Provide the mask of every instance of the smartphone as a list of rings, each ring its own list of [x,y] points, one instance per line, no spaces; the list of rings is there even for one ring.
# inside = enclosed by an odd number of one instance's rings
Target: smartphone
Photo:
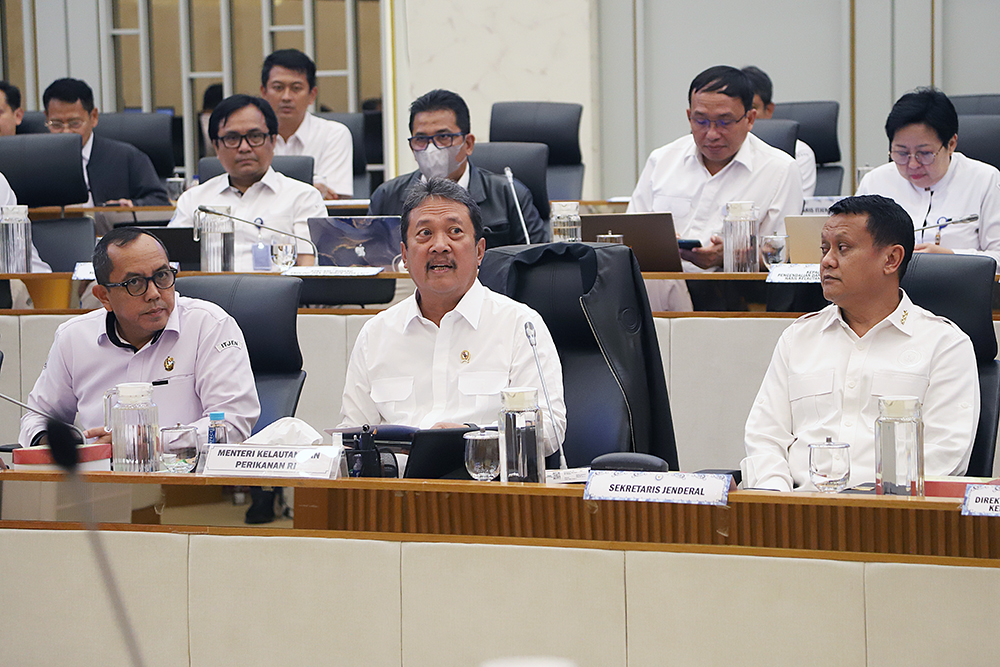
[[[678,239],[678,245],[680,249],[686,250],[690,250],[702,247],[701,241],[697,239]]]

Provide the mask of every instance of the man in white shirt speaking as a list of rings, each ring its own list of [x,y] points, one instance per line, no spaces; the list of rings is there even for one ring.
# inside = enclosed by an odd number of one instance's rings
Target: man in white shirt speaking
[[[541,382],[525,331],[525,322],[531,322],[537,333],[537,348],[555,423],[543,418],[546,455],[554,453],[564,436],[566,423],[561,365],[552,338],[540,315],[525,305],[490,290],[478,282],[478,268],[486,248],[479,206],[463,187],[445,178],[432,178],[414,184],[403,206],[401,228],[403,260],[417,288],[412,296],[370,319],[362,328],[349,361],[342,406],[342,426],[388,423],[424,428],[496,423],[500,407],[500,390],[511,386],[537,387],[542,415],[549,417]]]
[[[111,434],[104,430],[104,392],[123,382],[152,382],[161,425],[186,424],[197,426],[201,443],[206,441],[210,411],[224,411],[229,442],[239,442],[248,437],[261,411],[243,334],[233,318],[213,303],[176,295],[174,285],[176,271],[169,266],[166,250],[155,237],[139,228],[117,228],[102,237],[94,252],[94,268],[98,284],[92,290],[104,307],[65,322],[57,330],[49,356],[26,402],[31,406],[71,424],[77,419],[86,436],[110,443]],[[25,447],[45,442],[45,417],[26,411],[21,420],[19,443]]]
[[[351,197],[353,192],[353,142],[350,130],[341,123],[316,116],[309,112],[309,108],[315,101],[318,93],[315,63],[305,54],[295,49],[283,49],[271,53],[264,61],[261,77],[261,95],[272,107],[277,115],[279,128],[275,142],[275,155],[310,156],[314,158],[314,184],[325,200]]]
[[[833,303],[823,310],[798,319],[782,333],[746,423],[746,486],[786,491],[796,489],[813,490],[808,474],[808,445],[830,439],[850,444],[851,486],[875,480],[874,426],[880,396],[911,395],[920,399],[924,423],[925,469],[927,475],[961,475],[967,470],[978,421],[980,401],[976,362],[972,342],[956,325],[913,304],[899,285],[914,249],[913,226],[907,211],[891,200],[874,194],[846,198],[832,206],[821,235],[823,255],[820,271],[824,296]]]
[[[222,165],[226,172],[184,192],[177,202],[175,213],[168,226],[175,227],[193,227],[199,206],[229,207],[231,215],[254,222],[259,217],[261,224],[309,239],[308,221],[309,217],[326,217],[327,211],[319,191],[310,185],[276,172],[271,166],[278,127],[278,121],[270,105],[261,98],[238,94],[225,99],[214,109],[209,121],[209,135]],[[253,271],[253,248],[261,237],[266,245],[271,235],[266,229],[261,234],[254,225],[235,221],[235,267],[237,271]],[[304,241],[297,241],[298,265],[312,265],[315,260],[311,246]]]
[[[720,270],[723,260],[722,227],[726,203],[734,201],[753,201],[759,211],[759,235],[784,234],[784,216],[801,214],[803,202],[800,175],[794,159],[786,153],[769,145],[750,133],[757,114],[753,107],[753,88],[745,72],[729,66],[715,66],[697,75],[689,87],[687,115],[692,133],[652,151],[629,201],[628,212],[672,212],[677,234],[682,238],[699,240],[702,247],[681,251],[685,271]],[[655,311],[693,309],[706,310],[724,309],[713,303],[712,285],[693,286],[707,281],[692,281],[690,297],[684,281],[646,280],[651,308]]]

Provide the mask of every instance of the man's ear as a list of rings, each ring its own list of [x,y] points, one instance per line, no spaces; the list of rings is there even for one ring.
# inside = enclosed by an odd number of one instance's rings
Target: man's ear
[[[111,311],[113,310],[110,302],[108,288],[102,285],[98,284],[93,286],[92,293],[101,303],[106,310]]]
[[[905,254],[905,251],[901,245],[896,244],[888,248],[885,256],[884,273],[887,275],[894,272],[898,272]]]

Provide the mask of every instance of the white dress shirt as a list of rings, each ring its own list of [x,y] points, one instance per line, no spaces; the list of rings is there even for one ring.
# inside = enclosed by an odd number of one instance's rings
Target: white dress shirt
[[[327,211],[319,191],[307,184],[278,173],[270,166],[263,177],[243,193],[229,184],[229,176],[225,173],[183,193],[177,202],[175,213],[168,226],[173,227],[192,227],[198,206],[230,206],[232,215],[250,221],[260,218],[263,224],[310,239],[307,221],[309,217],[327,217]],[[254,226],[234,221],[235,231],[235,271],[248,272],[253,270],[252,247],[258,241],[258,231]],[[307,242],[297,241],[298,253],[311,255],[313,251]],[[263,230],[264,243],[269,243],[271,232]]]
[[[915,186],[901,175],[893,162],[882,165],[866,174],[858,187],[857,194],[878,194],[893,199],[904,208],[913,220],[914,228],[935,224],[942,218],[958,219],[974,213],[981,217],[977,222],[949,225],[941,230],[941,246],[962,254],[984,254],[994,257],[1000,267],[1000,172],[993,166],[967,157],[955,151],[945,177],[928,189]],[[915,233],[915,242],[933,243],[937,234],[937,228]]]
[[[817,179],[817,166],[814,152],[809,145],[800,140],[796,140],[795,147],[795,160],[800,170],[803,197],[813,197],[815,192]]]
[[[500,391],[508,387],[523,386],[537,388],[545,434],[546,456],[556,451],[565,434],[566,418],[561,367],[555,346],[542,318],[532,308],[485,288],[477,279],[455,308],[442,318],[440,327],[422,316],[414,294],[366,322],[355,344],[348,366],[343,397],[341,426],[388,423],[428,428],[439,422],[496,424],[501,405]],[[554,433],[532,352],[524,332],[524,324],[529,321],[535,326],[538,353],[556,422]]]
[[[286,156],[310,156],[314,158],[314,184],[323,185],[339,195],[353,196],[353,140],[350,130],[342,123],[317,117],[307,112],[302,122],[295,132],[286,142],[279,134],[276,138],[274,155]]]
[[[72,424],[75,420],[83,430],[104,425],[104,393],[122,382],[154,382],[153,401],[158,408],[160,426],[183,424],[197,426],[201,443],[207,440],[210,411],[224,411],[230,442],[241,442],[249,435],[261,411],[243,335],[234,319],[214,303],[179,296],[162,334],[137,351],[116,337],[118,344],[108,334],[108,310],[96,310],[68,321],[58,327],[48,358],[27,400],[29,405]],[[26,448],[38,432],[45,429],[45,418],[26,411],[21,420],[19,443]]]
[[[629,202],[628,212],[672,212],[675,230],[680,237],[700,240],[703,246],[708,246],[712,235],[721,235],[726,203],[734,201],[753,201],[759,209],[759,234],[784,234],[784,216],[801,214],[803,204],[801,177],[797,163],[786,153],[769,145],[754,135],[749,133],[740,149],[730,162],[713,176],[707,169],[690,133],[652,152],[649,157]],[[690,310],[690,302],[683,281],[646,280],[652,310]],[[684,261],[684,270],[695,272],[704,270]]]
[[[966,334],[948,320],[916,306],[901,289],[901,301],[896,310],[859,339],[843,319],[836,304],[798,319],[782,334],[747,420],[745,433],[747,486],[779,490],[814,489],[808,474],[808,444],[824,441],[826,437],[850,444],[851,486],[875,480],[874,428],[880,395],[917,395],[923,406],[925,466],[926,475],[962,475],[967,469],[978,422],[980,402],[977,368],[972,343]]]

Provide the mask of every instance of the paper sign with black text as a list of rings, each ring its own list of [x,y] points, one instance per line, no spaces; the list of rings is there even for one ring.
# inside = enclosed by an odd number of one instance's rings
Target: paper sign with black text
[[[773,264],[770,269],[766,282],[771,283],[820,283],[819,264]]]
[[[1000,516],[1000,485],[980,484],[975,485],[971,484],[966,487],[966,492],[962,507],[962,515],[981,516]]]
[[[343,456],[343,447],[339,445],[305,446],[270,445],[236,445],[218,444],[209,446],[208,454],[204,474],[210,476],[234,476],[336,478],[340,470],[340,462]]]
[[[670,472],[592,471],[585,489],[584,498],[596,500],[623,500],[690,504],[727,505],[729,489],[734,486],[729,475]]]

